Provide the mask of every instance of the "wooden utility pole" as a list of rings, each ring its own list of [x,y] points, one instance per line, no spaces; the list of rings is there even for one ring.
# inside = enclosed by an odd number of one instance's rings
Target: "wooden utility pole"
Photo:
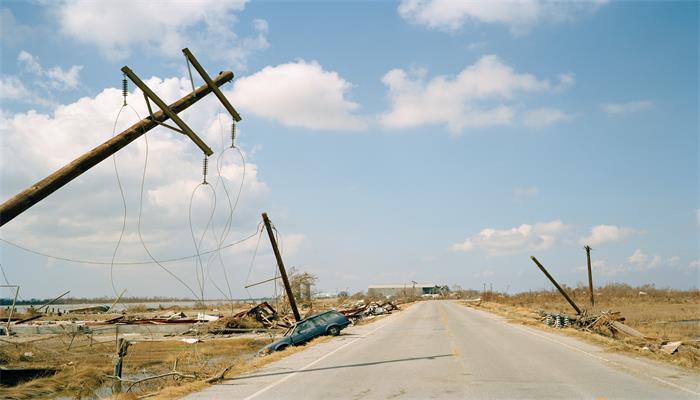
[[[551,275],[547,271],[537,259],[532,255],[531,258],[539,268],[552,283],[564,297],[577,313],[577,314],[581,314],[581,310],[579,308],[563,289]]]
[[[118,346],[114,366],[113,374],[118,379],[115,385],[114,390],[115,392],[120,393],[122,388],[121,381],[123,365],[123,360],[127,353],[130,343],[128,340],[121,338],[118,342]]]
[[[301,317],[297,307],[291,286],[285,269],[281,255],[279,251],[277,242],[274,235],[270,221],[266,213],[262,213],[262,216],[273,250],[277,262],[281,277],[282,278],[292,311],[296,321],[300,321]]]
[[[0,206],[0,227],[20,214],[102,161],[123,148],[150,130],[151,130],[170,118],[161,110],[146,118],[136,123],[124,131],[77,158],[52,174],[9,199]],[[173,113],[180,113],[213,91],[208,83],[198,88],[192,93],[171,104],[168,108]],[[232,80],[234,75],[230,70],[221,73],[211,81],[216,88]]]
[[[594,306],[594,291],[592,279],[591,257],[590,253],[592,249],[589,245],[584,246],[585,251],[586,249],[587,258],[588,280],[589,284],[590,298],[591,306]]]

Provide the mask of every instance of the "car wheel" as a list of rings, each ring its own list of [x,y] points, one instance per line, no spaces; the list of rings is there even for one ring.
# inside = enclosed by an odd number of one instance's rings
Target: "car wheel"
[[[331,326],[327,331],[328,334],[334,336],[338,336],[340,332],[340,331],[339,327],[335,326]]]
[[[281,345],[276,348],[276,351],[283,351],[289,346],[285,344]]]

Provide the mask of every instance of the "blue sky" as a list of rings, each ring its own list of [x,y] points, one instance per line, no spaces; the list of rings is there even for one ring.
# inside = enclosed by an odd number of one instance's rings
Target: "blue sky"
[[[413,280],[475,288],[486,284],[510,292],[549,287],[528,256],[535,255],[563,282],[571,286],[586,281],[584,243],[593,246],[594,282],[653,283],[660,287],[697,288],[699,279],[698,126],[698,2],[458,2],[421,0],[397,2],[179,2],[163,11],[157,2],[2,2],[1,105],[2,198],[6,199],[110,137],[121,102],[119,69],[126,64],[169,102],[186,94],[190,85],[180,48],[189,47],[213,76],[219,70],[233,70],[237,78],[224,91],[243,116],[238,144],[247,162],[242,192],[226,244],[255,233],[261,211],[268,211],[282,236],[287,264],[318,275],[318,291],[361,290],[371,283],[401,283]],[[212,187],[201,188],[201,154],[192,143],[161,128],[149,132],[149,162],[142,202],[139,192],[145,154],[143,139],[116,155],[127,203],[127,223],[110,279],[110,265],[79,264],[34,255],[0,242],[0,261],[9,281],[20,284],[25,296],[48,296],[71,289],[74,296],[109,295],[126,287],[131,295],[187,296],[192,293],[155,264],[124,266],[117,263],[148,259],[137,233],[139,205],[142,209],[142,238],[158,260],[196,254],[187,218],[191,194],[195,237],[205,233],[201,249],[219,248],[205,222],[211,210]],[[74,259],[110,262],[121,231],[124,214],[112,160],[104,162],[0,229],[0,238],[53,255]],[[202,284],[206,297],[269,295],[275,290],[270,284],[244,291],[243,284],[272,277],[275,263],[264,235],[256,252],[256,238],[221,251],[221,259],[202,261],[209,278]],[[183,114],[185,121],[219,152],[230,121],[212,95]],[[228,149],[221,158],[222,180],[232,194],[241,186],[243,167],[236,152]],[[213,231],[220,238],[230,210],[221,184],[216,183]],[[197,287],[197,258],[165,265],[192,287]],[[145,112],[142,96],[131,90],[128,100],[141,115]],[[116,124],[123,129],[137,118],[128,108]]]

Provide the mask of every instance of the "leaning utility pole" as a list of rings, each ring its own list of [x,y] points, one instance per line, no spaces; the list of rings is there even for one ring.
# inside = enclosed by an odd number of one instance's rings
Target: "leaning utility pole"
[[[586,251],[587,257],[587,262],[588,276],[589,286],[590,296],[591,306],[594,306],[594,291],[592,279],[591,257],[590,253],[592,249],[589,245],[587,245],[583,247]]]
[[[294,316],[296,321],[300,321],[301,317],[299,313],[293,293],[283,262],[272,228],[270,221],[266,213],[262,213],[262,217],[267,231],[280,272],[281,277],[283,281],[288,299]]]
[[[52,174],[9,199],[0,206],[0,227],[105,159],[111,156],[144,134],[157,126],[162,125],[189,136],[207,156],[213,153],[204,143],[177,115],[213,91],[236,122],[241,121],[240,117],[220,91],[219,87],[232,80],[234,76],[231,71],[224,71],[214,78],[210,78],[188,49],[182,49],[188,61],[192,63],[205,81],[203,85],[184,97],[168,106],[159,98],[127,67],[123,67],[122,71],[143,91],[148,107],[150,116],[141,120],[124,131],[77,158]],[[153,101],[161,110],[153,114],[148,99]],[[164,123],[169,119],[173,120],[180,129],[175,128]]]
[[[582,314],[580,309],[564,290],[557,282],[548,272],[540,262],[533,256],[531,256],[532,261],[534,262],[545,275],[558,290],[568,302],[577,313],[578,314]]]

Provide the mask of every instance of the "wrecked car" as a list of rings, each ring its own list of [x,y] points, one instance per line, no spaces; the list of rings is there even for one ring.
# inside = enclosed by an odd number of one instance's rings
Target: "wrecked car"
[[[284,336],[270,344],[261,350],[262,354],[283,350],[289,346],[294,346],[303,344],[319,336],[326,335],[330,335],[337,336],[341,330],[348,326],[350,322],[347,318],[338,312],[331,310],[308,317],[296,323],[288,329]]]

